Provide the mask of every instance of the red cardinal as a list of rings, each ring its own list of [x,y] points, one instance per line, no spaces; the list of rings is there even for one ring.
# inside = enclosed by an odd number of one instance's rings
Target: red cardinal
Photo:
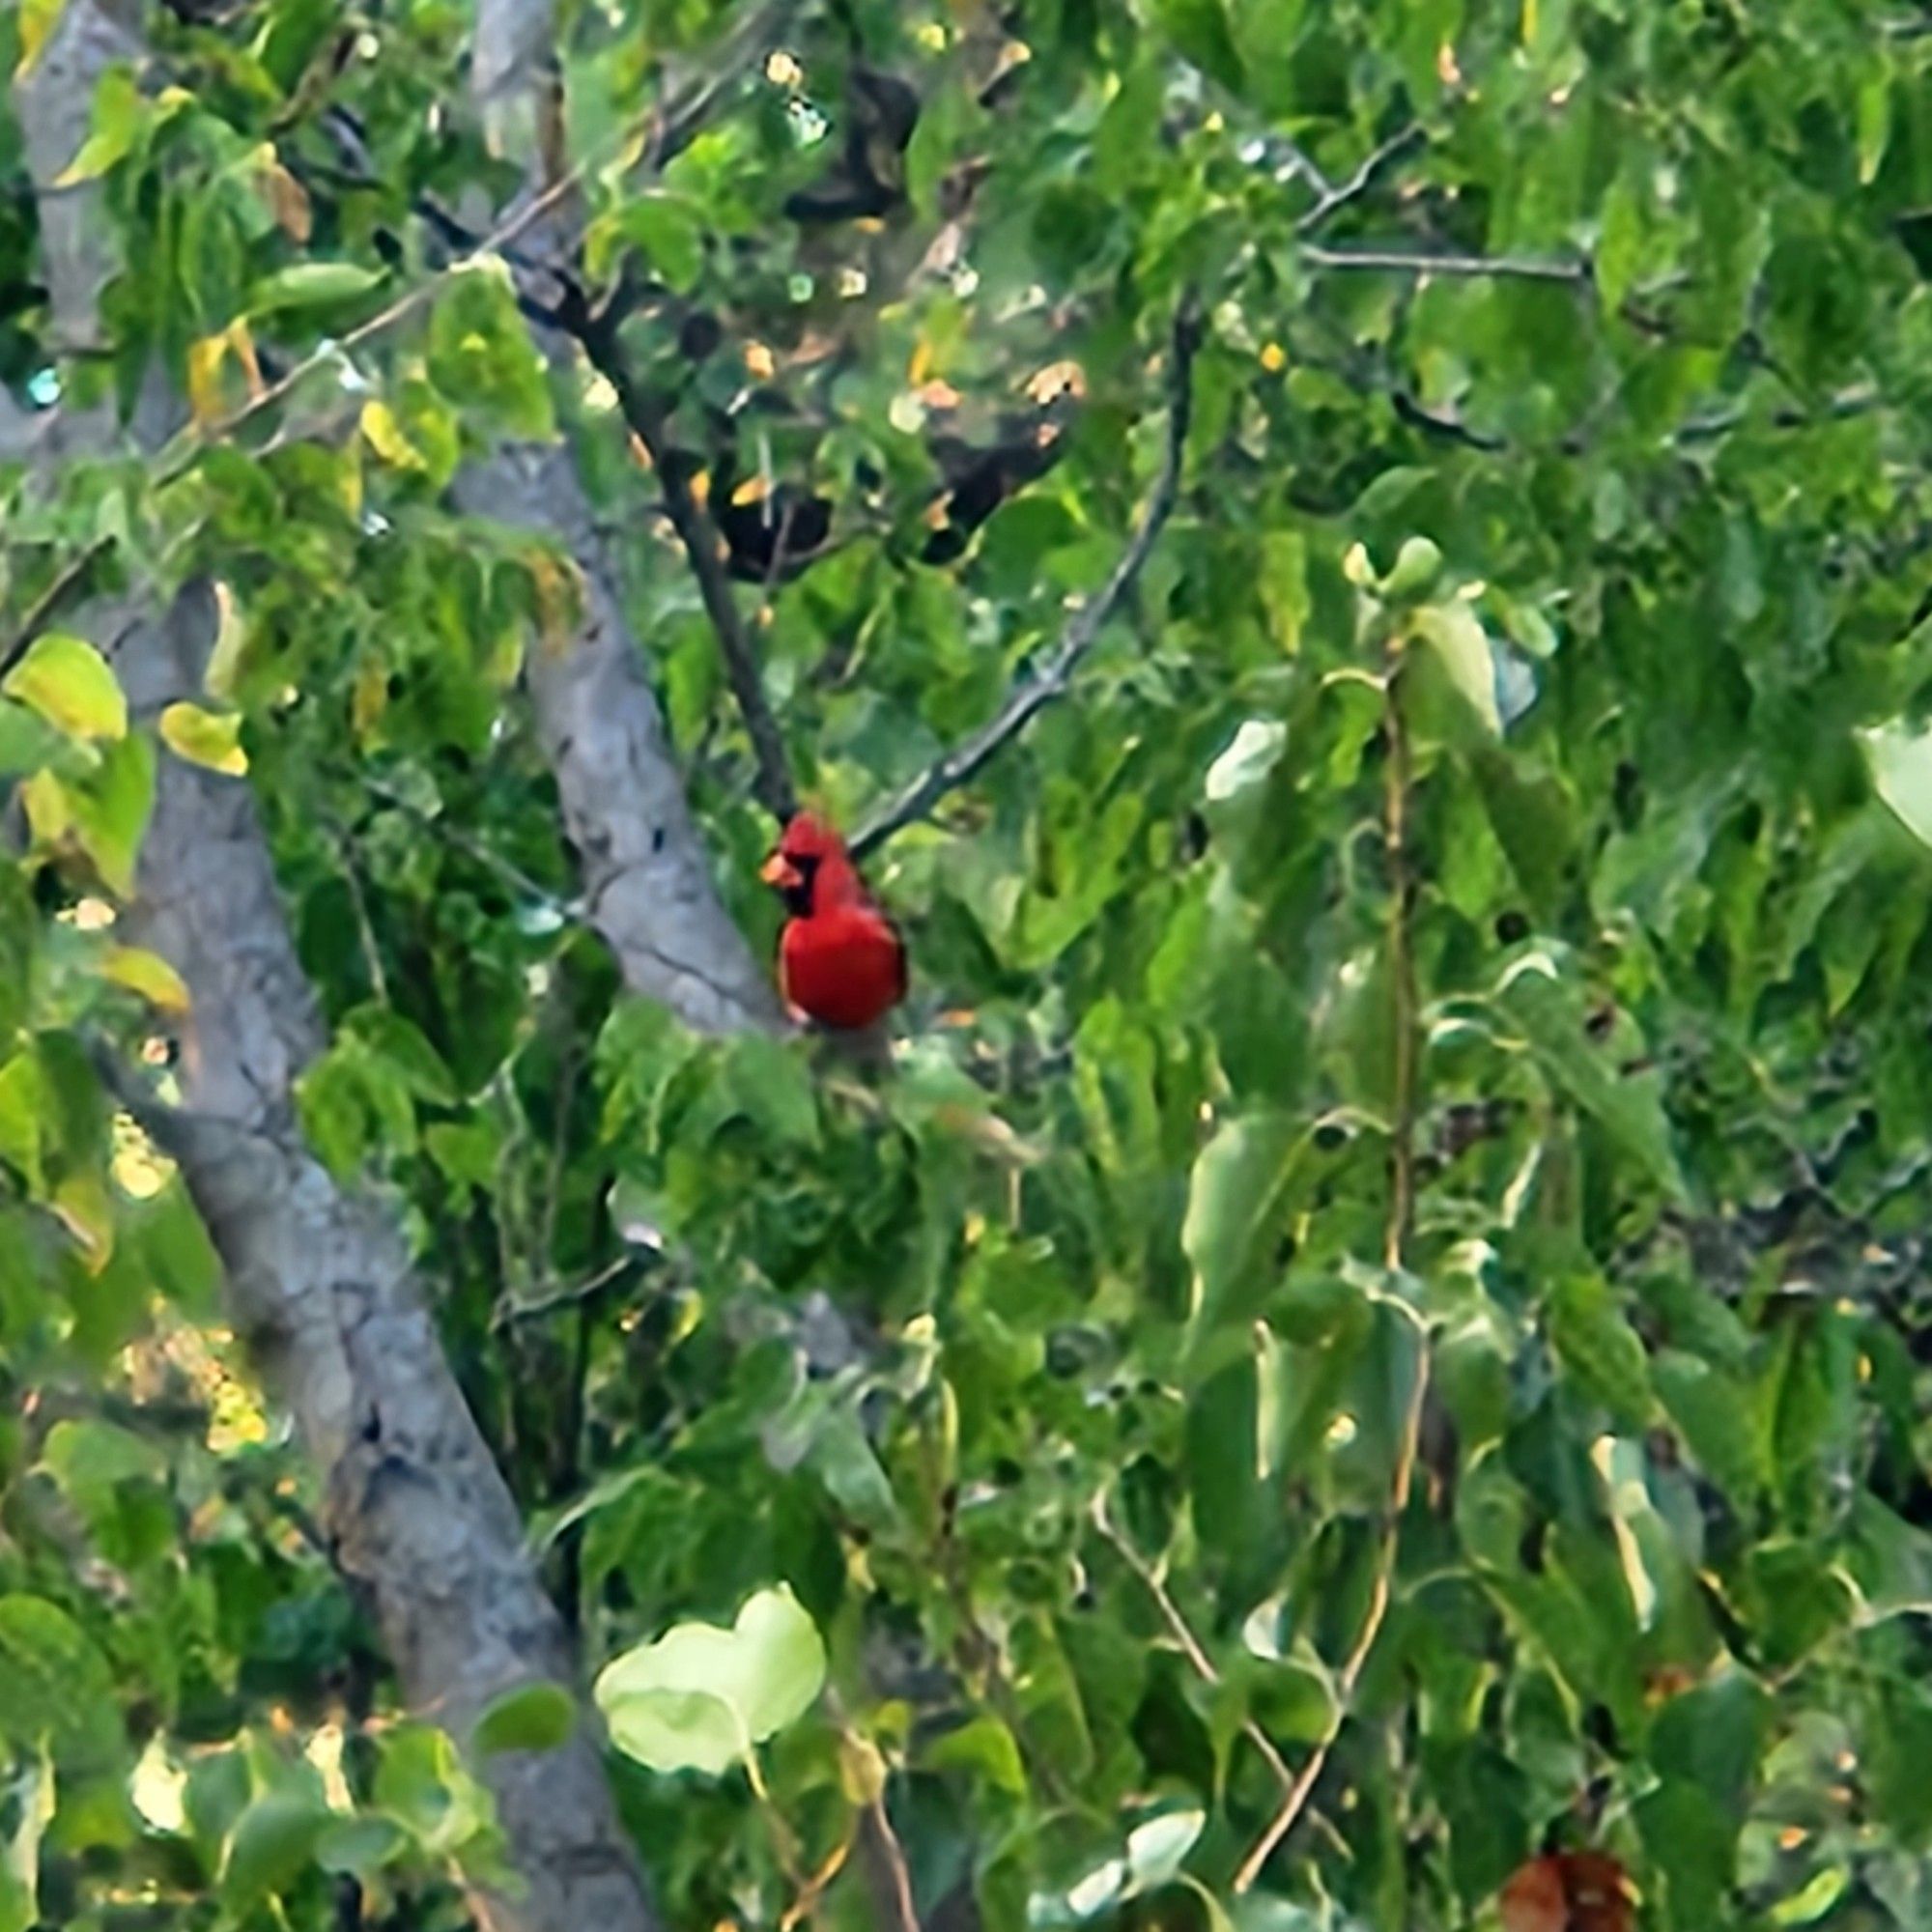
[[[796,1009],[829,1028],[856,1031],[870,1026],[903,998],[907,988],[906,950],[897,931],[870,898],[838,834],[812,813],[802,811],[792,817],[760,876],[777,890],[790,914],[780,940],[780,980],[784,997]]]

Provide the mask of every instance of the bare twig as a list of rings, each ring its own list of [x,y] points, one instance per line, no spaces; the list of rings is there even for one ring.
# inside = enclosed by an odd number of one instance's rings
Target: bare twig
[[[889,1888],[891,1904],[896,1922],[892,1932],[921,1932],[907,1858],[889,1815],[881,1792],[871,1793],[865,1807],[864,1822]]]
[[[1568,261],[1531,257],[1443,254],[1394,248],[1334,248],[1310,244],[1301,249],[1301,259],[1312,268],[1331,271],[1386,271],[1424,277],[1505,278],[1548,281],[1581,287],[1589,285],[1594,272],[1588,260]]]
[[[1298,177],[1315,189],[1319,200],[1325,200],[1335,193],[1335,185],[1309,154],[1294,141],[1285,136],[1275,136],[1259,144],[1262,152],[1280,156],[1283,163],[1274,170],[1274,179],[1284,184]]]
[[[1420,126],[1412,124],[1378,145],[1343,183],[1331,183],[1310,164],[1309,178],[1319,189],[1316,204],[1299,217],[1296,232],[1308,236],[1321,227],[1336,213],[1362,195],[1387,164],[1420,145],[1427,138]]]
[[[1219,1685],[1221,1675],[1169,1594],[1161,1577],[1113,1522],[1107,1511],[1105,1492],[1096,1494],[1092,1509],[1093,1520],[1101,1536],[1117,1551],[1149,1593],[1182,1652],[1197,1674],[1209,1685]],[[1243,1719],[1242,1730],[1288,1793],[1296,1781],[1272,1740],[1251,1715]]]
[[[352,838],[340,827],[332,829],[355,918],[365,965],[375,996],[384,1005],[390,1005],[389,989]]]
[[[497,1332],[514,1323],[538,1319],[568,1310],[583,1310],[630,1270],[650,1268],[654,1263],[653,1256],[632,1252],[618,1257],[586,1278],[549,1294],[527,1300],[515,1299],[506,1294],[499,1298],[491,1316],[491,1328]]]
[[[772,553],[761,587],[757,620],[760,627],[769,621],[775,593],[786,561],[792,526],[796,517],[797,503],[796,498],[788,497],[780,516],[774,538]]]
[[[1412,778],[1408,731],[1403,702],[1398,642],[1391,642],[1385,679],[1384,717],[1385,745],[1383,839],[1389,899],[1388,937],[1394,1051],[1389,1160],[1389,1203],[1384,1243],[1384,1266],[1392,1276],[1401,1272],[1414,1214],[1414,1151],[1417,1095],[1417,1059],[1420,1014],[1411,932],[1415,887],[1408,860],[1407,824]]]
[[[859,1828],[856,1822],[845,1837],[837,1844],[818,1868],[810,1874],[799,1876],[797,1894],[778,1920],[778,1932],[795,1932],[795,1927],[812,1920],[827,1890],[848,1861]]]
[[[943,798],[972,780],[1041,710],[1066,694],[1073,674],[1136,581],[1177,501],[1192,406],[1192,366],[1203,333],[1197,301],[1191,292],[1179,303],[1173,327],[1167,378],[1168,420],[1160,468],[1134,532],[1103,587],[1075,613],[1042,669],[1011,692],[986,724],[939,758],[876,813],[849,840],[853,856],[863,858],[900,829],[926,817]]]
[[[1430,1343],[1419,1318],[1410,1314],[1418,1328],[1418,1353],[1392,1483],[1386,1519],[1369,1605],[1353,1645],[1333,1680],[1331,1708],[1323,1731],[1284,1795],[1283,1802],[1235,1875],[1234,1889],[1238,1896],[1250,1889],[1274,1850],[1301,1816],[1348,1716],[1359,1680],[1380,1633],[1391,1602],[1401,1518],[1406,1507],[1418,1450],[1421,1419],[1430,1378]]]
[[[567,1036],[555,1097],[551,1159],[537,1236],[536,1264],[545,1282],[553,1280],[555,1235],[562,1200],[570,1140],[569,1125],[582,1065],[582,1036],[566,1015]],[[568,981],[560,974],[552,983],[561,989]]]

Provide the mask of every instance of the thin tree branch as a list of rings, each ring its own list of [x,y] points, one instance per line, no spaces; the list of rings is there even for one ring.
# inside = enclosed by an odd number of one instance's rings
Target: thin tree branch
[[[997,712],[980,729],[944,754],[866,823],[850,839],[852,855],[861,859],[899,830],[927,816],[942,799],[970,781],[1044,708],[1066,694],[1073,674],[1133,586],[1178,499],[1185,444],[1192,412],[1192,368],[1204,332],[1197,300],[1191,291],[1181,299],[1173,325],[1167,379],[1168,421],[1160,467],[1135,530],[1105,584],[1072,618],[1042,670],[1011,691]]]
[[[365,965],[376,999],[385,1007],[391,1003],[387,980],[351,837],[339,827],[331,827],[332,838],[342,864],[344,881],[350,896]]]
[[[1363,1671],[1382,1629],[1391,1601],[1401,1518],[1406,1507],[1418,1451],[1421,1418],[1430,1378],[1430,1342],[1426,1330],[1418,1336],[1418,1353],[1369,1606],[1353,1645],[1334,1678],[1332,1707],[1322,1733],[1293,1779],[1274,1816],[1242,1861],[1233,1883],[1237,1897],[1250,1889],[1272,1853],[1301,1816],[1348,1716]],[[1410,1315],[1420,1330],[1420,1319]]]
[[[497,253],[564,200],[588,171],[606,161],[632,130],[628,128],[513,212],[474,247],[464,251],[359,325],[300,360],[231,412],[207,425],[189,424],[161,454],[154,486],[157,491],[185,476],[204,448],[221,441],[281,401],[313,373],[371,341],[407,318],[432,298],[455,272],[485,255]]]
[[[634,1251],[623,1254],[583,1280],[531,1300],[515,1300],[507,1293],[499,1298],[493,1311],[490,1324],[493,1331],[499,1331],[515,1323],[536,1320],[564,1311],[585,1309],[630,1270],[651,1268],[659,1258]]]
[[[1342,184],[1331,183],[1308,162],[1309,178],[1318,187],[1318,200],[1296,222],[1296,232],[1303,235],[1315,233],[1336,213],[1361,196],[1369,188],[1385,166],[1424,143],[1427,135],[1419,125],[1411,124],[1377,146]]]
[[[1309,244],[1300,249],[1301,259],[1312,268],[1329,271],[1384,271],[1422,276],[1541,280],[1581,287],[1590,285],[1594,272],[1588,260],[1567,261],[1530,257],[1442,254],[1393,248],[1337,248]]]
[[[884,1878],[896,1923],[893,1932],[921,1932],[908,1863],[902,1844],[891,1821],[881,1792],[873,1792],[866,1802],[863,1829],[868,1830]]]
[[[1104,1492],[1095,1495],[1091,1514],[1101,1536],[1121,1556],[1151,1596],[1173,1635],[1198,1676],[1212,1687],[1221,1683],[1220,1673],[1174,1602],[1160,1577],[1110,1519]],[[1282,1785],[1286,1796],[1297,1782],[1279,1750],[1256,1719],[1251,1716],[1244,1719],[1241,1729]]]
[[[0,675],[4,675],[20,660],[71,595],[78,591],[97,561],[112,547],[113,538],[99,537],[61,568],[29,608],[0,652]]]
[[[725,565],[726,546],[688,476],[672,459],[666,412],[636,377],[613,317],[592,313],[581,289],[572,288],[560,307],[560,326],[581,344],[593,368],[611,384],[625,422],[644,448],[663,488],[667,514],[686,553],[719,645],[727,677],[753,747],[757,768],[755,791],[760,803],[782,823],[797,810],[797,797],[781,728],[765,694],[757,653],[738,607]]]

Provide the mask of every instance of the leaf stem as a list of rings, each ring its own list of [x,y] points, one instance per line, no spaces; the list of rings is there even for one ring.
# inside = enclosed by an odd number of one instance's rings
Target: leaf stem
[[[1383,839],[1389,899],[1388,945],[1396,1047],[1390,1124],[1389,1199],[1384,1237],[1384,1267],[1393,1283],[1403,1272],[1414,1216],[1414,1146],[1418,1096],[1419,1000],[1413,952],[1412,923],[1415,891],[1407,838],[1413,778],[1410,741],[1402,702],[1401,638],[1390,636],[1383,678],[1385,737]],[[1250,1889],[1270,1857],[1300,1817],[1338,1738],[1391,1605],[1401,1524],[1410,1493],[1431,1371],[1431,1339],[1425,1320],[1405,1299],[1391,1293],[1383,1305],[1400,1311],[1415,1329],[1417,1350],[1390,1488],[1368,1607],[1353,1643],[1333,1680],[1333,1698],[1328,1720],[1268,1824],[1243,1861],[1233,1883],[1237,1896]]]
[[[1387,943],[1390,966],[1394,1060],[1390,1128],[1388,1213],[1384,1240],[1384,1266],[1392,1276],[1401,1273],[1414,1214],[1414,1148],[1416,1123],[1419,1003],[1413,950],[1412,923],[1415,890],[1408,846],[1408,824],[1412,780],[1412,753],[1403,704],[1399,640],[1391,639],[1384,682],[1384,788],[1383,841],[1389,908]]]
[[[1110,1519],[1104,1492],[1095,1496],[1091,1512],[1096,1528],[1149,1592],[1185,1657],[1198,1675],[1211,1687],[1220,1684],[1220,1674],[1167,1590],[1164,1581]],[[1283,1786],[1285,1801],[1297,1782],[1280,1752],[1257,1719],[1248,1715],[1240,1727]]]

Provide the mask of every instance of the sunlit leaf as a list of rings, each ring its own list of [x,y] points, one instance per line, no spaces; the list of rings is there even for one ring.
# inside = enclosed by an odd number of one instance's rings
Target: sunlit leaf
[[[124,736],[128,727],[127,702],[112,669],[95,647],[80,638],[50,632],[37,639],[8,675],[0,689],[33,709],[61,729],[84,738],[114,739]]]
[[[228,776],[244,776],[249,765],[240,742],[242,719],[239,713],[215,713],[183,700],[164,707],[158,721],[159,735],[172,752],[188,761]]]
[[[816,1699],[825,1677],[825,1650],[816,1628],[786,1586],[752,1596],[729,1630],[697,1623],[677,1624],[662,1637],[614,1658],[598,1676],[594,1692],[616,1747],[660,1771],[693,1769],[718,1774],[798,1717]]]

